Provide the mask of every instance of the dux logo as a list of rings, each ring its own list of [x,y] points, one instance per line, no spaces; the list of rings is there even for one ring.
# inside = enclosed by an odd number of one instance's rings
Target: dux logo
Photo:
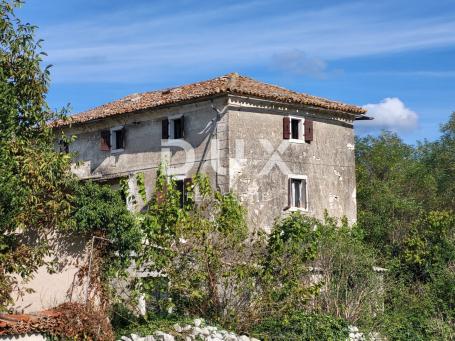
[[[227,141],[218,141],[212,138],[209,155],[205,155],[202,161],[196,160],[195,151],[191,144],[182,139],[172,139],[170,140],[162,140],[161,148],[161,161],[169,166],[168,171],[169,175],[188,174],[196,163],[210,161],[211,166],[216,173],[220,175],[227,175],[227,168],[221,163],[222,159],[220,155],[220,151],[226,148],[222,145]],[[267,161],[258,175],[268,175],[275,166],[284,174],[286,175],[291,173],[285,161],[283,161],[281,155],[283,155],[289,146],[289,142],[285,139],[276,149],[270,141],[265,139],[258,139],[263,149],[268,155]],[[245,147],[244,140],[239,139],[235,141],[235,158],[231,160],[232,167],[237,168],[242,166],[247,161],[244,157],[244,151]],[[173,152],[182,155],[183,159],[179,159],[179,163],[171,162]],[[177,153],[177,149],[182,151]]]
[[[276,150],[269,140],[263,139],[259,139],[260,142],[263,148],[270,156],[267,162],[259,174],[262,175],[268,175],[275,165],[278,167],[283,174],[289,174],[290,171],[286,164],[282,159],[280,155],[281,155],[286,151],[289,146],[289,142],[285,140],[280,144]]]

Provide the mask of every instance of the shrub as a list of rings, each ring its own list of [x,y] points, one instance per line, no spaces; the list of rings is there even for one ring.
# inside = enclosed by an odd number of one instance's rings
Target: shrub
[[[292,314],[283,316],[280,318],[274,317],[265,319],[253,328],[252,335],[263,340],[309,340],[313,341],[326,340],[346,340],[349,334],[348,323],[344,320],[335,318],[329,315],[300,312],[296,312]]]

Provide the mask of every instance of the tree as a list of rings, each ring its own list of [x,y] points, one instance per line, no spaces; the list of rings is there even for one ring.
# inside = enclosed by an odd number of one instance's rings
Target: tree
[[[424,141],[415,146],[407,145],[396,135],[386,131],[377,137],[369,136],[357,140],[357,149],[356,153],[359,209],[358,216],[358,226],[363,235],[366,246],[377,252],[380,265],[388,269],[385,282],[385,312],[377,318],[379,331],[389,338],[398,340],[413,339],[451,339],[455,336],[454,317],[455,277],[452,272],[455,259],[454,240],[454,193],[455,117],[453,113],[449,121],[441,127],[442,136],[434,142]]]
[[[40,41],[35,40],[34,35],[36,27],[29,24],[24,24],[14,15],[14,9],[23,2],[1,0],[0,5],[0,217],[0,310],[5,308],[11,301],[11,293],[18,288],[19,281],[16,275],[26,280],[44,261],[44,257],[48,252],[46,237],[64,222],[70,211],[70,194],[66,191],[68,178],[70,155],[54,152],[54,135],[47,122],[63,114],[51,111],[46,102],[46,96],[49,84],[49,68],[41,69],[42,55]]]

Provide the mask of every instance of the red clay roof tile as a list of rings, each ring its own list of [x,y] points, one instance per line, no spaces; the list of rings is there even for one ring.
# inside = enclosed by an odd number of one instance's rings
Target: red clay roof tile
[[[121,114],[182,102],[215,95],[225,93],[250,96],[287,103],[293,103],[307,105],[359,115],[365,114],[366,110],[360,107],[292,91],[273,85],[257,81],[253,79],[233,73],[209,80],[181,86],[174,88],[138,94],[133,94],[120,99],[70,117],[66,121],[58,120],[53,123],[54,127],[64,126],[76,123],[81,123]]]

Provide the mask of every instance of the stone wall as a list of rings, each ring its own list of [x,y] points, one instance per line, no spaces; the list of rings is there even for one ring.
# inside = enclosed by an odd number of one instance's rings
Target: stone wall
[[[293,107],[284,105],[278,106],[256,100],[233,98],[231,102],[232,108],[229,112],[230,174],[230,187],[248,207],[249,220],[255,227],[269,228],[276,217],[287,213],[288,199],[288,175],[286,169],[292,174],[307,176],[308,196],[308,214],[322,219],[325,209],[332,216],[339,217],[346,216],[351,224],[356,221],[356,196],[354,138],[352,120],[338,117],[333,114],[316,112],[306,108]],[[288,143],[283,138],[283,117],[289,115],[310,119],[314,122],[313,142],[307,143],[303,141],[289,142],[287,148],[284,143]],[[274,152],[279,159],[270,170],[270,159]],[[238,155],[239,144],[243,144],[243,155]]]

